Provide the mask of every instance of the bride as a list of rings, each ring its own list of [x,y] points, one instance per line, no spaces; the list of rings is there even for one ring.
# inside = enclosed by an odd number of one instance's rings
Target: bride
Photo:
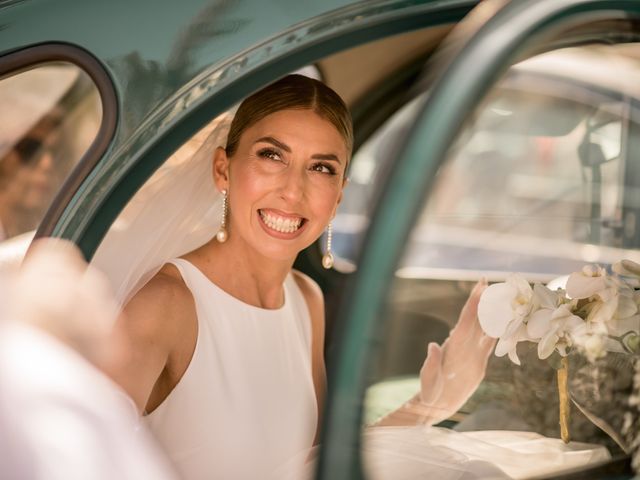
[[[142,416],[184,479],[301,478],[318,435],[319,418],[325,393],[324,336],[324,304],[321,290],[313,280],[292,268],[296,255],[327,231],[341,199],[354,138],[348,109],[338,95],[321,82],[299,75],[289,75],[248,97],[238,108],[232,121],[218,120],[195,153],[170,159],[132,200],[99,247],[93,262],[108,274],[124,312],[113,335],[130,343],[129,362],[110,374],[134,400]],[[510,449],[504,437],[455,434],[449,430],[428,428],[455,413],[481,383],[495,341],[483,333],[476,318],[479,297],[486,285],[484,281],[475,286],[453,331],[442,346],[431,344],[420,374],[420,392],[365,433],[364,455],[376,478],[401,478],[429,474],[443,478],[509,478],[500,468],[516,473],[548,459],[559,450],[537,444],[532,456],[522,447],[540,439],[508,437],[517,446]],[[329,243],[322,265],[330,269],[333,260]],[[503,461],[498,469],[494,464],[499,456]],[[513,465],[514,452],[522,461]],[[556,463],[565,461],[558,453]]]
[[[115,329],[118,338],[126,338],[131,345],[130,362],[111,375],[132,397],[146,421],[184,478],[261,478],[309,450],[315,442],[325,389],[324,340],[324,306],[322,292],[314,281],[291,267],[298,253],[316,241],[329,226],[341,199],[353,143],[351,120],[347,107],[338,95],[321,82],[301,75],[289,75],[247,98],[238,108],[229,127],[222,121],[197,152],[186,161],[167,167],[158,184],[144,188],[103,242],[93,261],[109,274],[125,312]],[[478,286],[460,317],[465,321],[457,336],[468,343],[480,361],[453,384],[443,372],[448,350],[433,344],[422,374],[424,391],[384,421],[388,424],[415,423],[416,413],[424,423],[434,423],[451,415],[478,386],[493,344],[477,326],[475,311],[482,285]],[[332,264],[330,249],[322,260],[327,268]]]

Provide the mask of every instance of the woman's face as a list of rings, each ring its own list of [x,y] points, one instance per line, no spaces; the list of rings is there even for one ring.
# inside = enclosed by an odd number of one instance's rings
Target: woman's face
[[[283,110],[267,116],[243,132],[234,156],[229,159],[221,148],[216,152],[215,171],[217,187],[229,191],[229,216],[228,220],[230,240],[241,241],[267,257],[280,260],[290,260],[319,237],[333,216],[341,199],[348,153],[343,138],[332,124],[310,110]]]

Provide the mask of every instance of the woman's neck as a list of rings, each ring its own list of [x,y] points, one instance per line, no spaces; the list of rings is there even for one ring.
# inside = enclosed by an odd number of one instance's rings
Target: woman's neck
[[[196,264],[214,283],[233,296],[244,302],[261,308],[272,309],[280,308],[284,301],[284,295],[283,284],[292,267],[294,259],[287,261],[278,261],[263,256],[237,241],[229,240],[221,245],[214,239],[186,256],[186,258]]]

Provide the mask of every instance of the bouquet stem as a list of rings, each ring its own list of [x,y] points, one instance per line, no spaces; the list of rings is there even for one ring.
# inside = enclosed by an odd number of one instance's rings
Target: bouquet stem
[[[568,378],[569,364],[567,356],[561,359],[561,368],[557,370],[557,378],[559,398],[559,418],[561,438],[565,443],[569,443],[570,439],[569,429],[570,401],[568,391]]]

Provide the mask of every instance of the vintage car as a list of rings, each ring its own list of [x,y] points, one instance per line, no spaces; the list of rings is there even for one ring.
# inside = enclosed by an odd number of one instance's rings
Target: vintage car
[[[33,237],[53,236],[73,240],[90,261],[108,232],[122,227],[121,213],[167,161],[188,153],[189,142],[254,90],[299,69],[327,83],[343,97],[352,111],[356,136],[347,189],[334,223],[334,269],[322,269],[323,238],[300,255],[295,266],[315,279],[324,290],[327,306],[327,358],[330,388],[324,415],[316,479],[397,478],[376,464],[381,444],[396,449],[384,465],[415,462],[414,478],[426,478],[419,458],[442,454],[443,444],[431,444],[413,430],[396,438],[375,438],[364,428],[419,389],[418,373],[429,342],[444,342],[474,282],[483,277],[498,282],[519,271],[531,282],[549,282],[594,262],[606,267],[622,259],[640,260],[640,137],[640,3],[636,0],[488,0],[256,1],[110,2],[67,0],[0,1],[0,266],[19,262]],[[527,454],[540,447],[525,441],[520,464],[496,463],[513,478],[632,478],[631,458],[638,449],[638,406],[629,400],[640,388],[633,380],[637,353],[612,353],[595,366],[573,353],[571,391],[576,407],[571,425],[575,442],[560,448],[554,363],[540,360],[524,341],[518,351],[524,365],[515,367],[504,357],[491,359],[485,380],[467,404],[441,426],[481,440],[498,431],[520,432],[509,440],[540,438],[555,441],[554,461],[542,464]],[[457,451],[468,460],[488,458],[469,451]],[[445,445],[455,452],[456,439]]]

